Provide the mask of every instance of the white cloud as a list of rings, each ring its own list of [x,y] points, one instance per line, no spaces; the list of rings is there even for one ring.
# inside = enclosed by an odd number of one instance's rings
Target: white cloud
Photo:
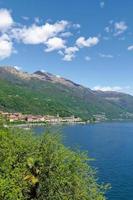
[[[63,38],[54,37],[52,38],[50,38],[45,44],[47,45],[47,49],[46,47],[45,52],[50,52],[55,50],[59,50],[65,48],[65,40],[61,39]]]
[[[81,28],[80,24],[77,23],[73,24],[70,22],[64,20],[58,21],[54,23],[48,21],[42,25],[42,21],[37,17],[34,18],[34,24],[28,25],[30,26],[20,24],[13,21],[13,19],[9,10],[5,9],[0,9],[0,59],[3,59],[8,57],[13,53],[18,52],[13,49],[13,43],[17,42],[20,43],[34,45],[38,45],[42,44],[45,52],[57,51],[63,58],[64,61],[72,61],[74,57],[75,59],[76,53],[81,49],[79,48],[87,47],[91,47],[99,43],[99,38],[97,37],[90,37],[86,40],[85,37],[80,37],[74,42],[74,46],[67,47],[66,45],[68,38],[68,37],[73,36],[77,29]],[[25,20],[29,20],[29,17],[25,16],[20,17]],[[86,56],[85,60],[90,60],[90,58]]]
[[[106,26],[104,30],[105,30],[105,32],[109,33],[113,33],[114,31],[114,21],[112,20],[110,20],[108,26]]]
[[[59,55],[64,56],[64,54],[62,50],[59,50],[58,53]]]
[[[43,73],[48,73],[43,69],[39,70]]]
[[[47,23],[46,24],[41,26],[36,26],[38,25],[34,24],[33,25],[29,27],[17,28],[12,31],[14,37],[18,40],[20,40],[26,44],[38,44],[45,43],[49,38],[57,36],[57,35],[65,30],[69,23],[67,21],[61,20],[63,21],[56,22],[55,24],[51,24]]]
[[[108,33],[112,33],[113,36],[118,36],[124,33],[128,28],[127,24],[125,23],[127,22],[122,21],[118,22],[114,22],[112,19],[110,22],[109,20],[109,25],[105,27],[105,32]]]
[[[65,61],[72,61],[73,59],[74,57],[75,59],[75,54],[66,54],[63,59]]]
[[[57,78],[61,78],[61,76],[60,75],[56,75]]]
[[[22,69],[22,68],[18,66],[14,66],[15,69],[19,71]]]
[[[11,41],[9,37],[5,34],[1,36],[0,39],[0,60],[2,60],[6,58],[10,57],[11,53],[12,55],[13,50],[13,46]]]
[[[110,54],[103,54],[99,53],[99,56],[102,58],[113,58],[114,56]]]
[[[50,52],[56,50],[57,50],[59,55],[63,56],[63,60],[67,61],[71,61],[75,57],[75,53],[80,50],[78,49],[80,48],[87,47],[91,47],[97,44],[99,41],[98,37],[91,37],[87,39],[83,37],[79,37],[76,41],[76,45],[71,47],[66,47],[67,37],[69,37],[73,35],[73,34],[70,30],[70,28],[80,28],[80,24],[72,24],[67,21],[63,20],[62,20],[53,24],[47,22],[47,23],[43,25],[33,24],[31,26],[27,27],[28,26],[23,26],[17,27],[12,29],[12,38],[17,40],[18,42],[22,42],[25,44],[30,44],[34,45],[43,44],[45,48],[45,52]],[[37,21],[38,23],[38,18]]]
[[[13,25],[13,21],[10,11],[6,9],[0,9],[0,31],[4,31],[11,27]]]
[[[98,90],[105,92],[108,91],[115,91],[120,92],[124,89],[122,87],[116,86],[111,86],[113,87],[109,86],[96,86],[92,89],[97,91]]]
[[[39,24],[40,22],[40,18],[39,17],[35,17],[34,20],[36,24]]]
[[[69,47],[65,49],[65,53],[67,54],[71,54],[77,52],[75,51],[79,51],[79,49],[75,46],[73,47]]]
[[[81,25],[79,24],[73,24],[73,28],[77,29],[81,28]]]
[[[75,58],[75,53],[80,50],[75,46],[73,47],[68,47],[65,49],[64,56],[63,60],[66,61],[72,61],[73,58]]]
[[[66,38],[74,35],[70,32],[64,32],[60,34],[60,37],[65,37]]]
[[[115,30],[115,31],[114,35],[117,36],[123,33],[127,30],[128,27],[124,21],[119,21],[121,22],[117,22],[114,24]]]
[[[85,58],[86,61],[90,61],[91,59],[91,57],[87,56]]]
[[[131,51],[133,50],[133,45],[132,45],[127,48],[130,52]]]
[[[81,48],[86,47],[91,47],[97,45],[99,42],[99,38],[97,37],[90,37],[87,39],[86,39],[83,37],[79,37],[76,41],[76,45]]]
[[[101,2],[100,3],[100,7],[103,8],[104,8],[105,4],[105,2],[103,1]]]
[[[6,58],[10,57],[10,55],[14,52],[15,52],[13,48],[13,44],[9,33],[11,31],[9,31],[12,26],[14,23],[13,19],[9,10],[5,9],[0,9],[0,60],[2,60]]]
[[[133,88],[130,86],[99,86],[99,85],[92,88],[92,89],[96,91],[99,91],[97,90],[105,92],[108,91],[110,92],[113,91],[125,93],[133,95]]]

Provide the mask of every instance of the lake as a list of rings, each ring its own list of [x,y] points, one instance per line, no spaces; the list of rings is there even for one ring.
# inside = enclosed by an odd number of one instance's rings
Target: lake
[[[73,148],[79,148],[82,150],[87,150],[90,158],[95,158],[95,161],[91,161],[91,165],[98,169],[98,176],[100,182],[111,183],[112,189],[108,192],[107,196],[109,200],[133,200],[133,123],[127,122],[118,123],[101,123],[97,124],[79,125],[65,125],[60,128],[58,127],[54,128],[63,132],[65,145],[69,146]],[[44,131],[44,127],[36,127],[35,129],[36,133],[40,134]]]

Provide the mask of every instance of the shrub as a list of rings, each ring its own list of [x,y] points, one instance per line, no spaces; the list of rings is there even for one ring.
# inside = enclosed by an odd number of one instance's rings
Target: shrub
[[[64,146],[61,142],[60,137],[56,134],[45,133],[43,136],[37,137],[30,133],[19,130],[1,130],[0,133],[0,199],[5,200],[29,200],[33,199],[44,200],[103,200],[105,199],[104,195],[106,190],[106,186],[99,185],[96,180],[95,172],[88,164],[89,159],[85,153],[75,152]]]

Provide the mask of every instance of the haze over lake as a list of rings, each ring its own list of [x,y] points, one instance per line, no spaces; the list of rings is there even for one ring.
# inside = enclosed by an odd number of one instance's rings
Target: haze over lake
[[[75,149],[77,147],[83,150],[87,150],[89,153],[89,157],[95,158],[95,161],[91,161],[91,165],[98,168],[98,175],[100,178],[100,182],[111,183],[112,189],[108,192],[107,196],[109,200],[133,200],[133,175],[132,171],[133,167],[133,123],[128,122],[122,123],[103,123],[88,125],[67,125],[57,129],[62,131],[64,136],[64,141],[65,145],[69,146]],[[43,132],[45,128],[39,127],[35,128],[35,130],[38,134]]]

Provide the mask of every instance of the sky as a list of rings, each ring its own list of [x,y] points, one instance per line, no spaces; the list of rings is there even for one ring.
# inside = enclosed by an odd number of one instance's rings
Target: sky
[[[85,86],[96,90],[111,91],[113,90],[133,94],[133,11],[133,0],[49,0],[0,0],[0,66],[7,65],[14,66],[18,69],[32,73],[37,70],[43,70],[72,80]]]

